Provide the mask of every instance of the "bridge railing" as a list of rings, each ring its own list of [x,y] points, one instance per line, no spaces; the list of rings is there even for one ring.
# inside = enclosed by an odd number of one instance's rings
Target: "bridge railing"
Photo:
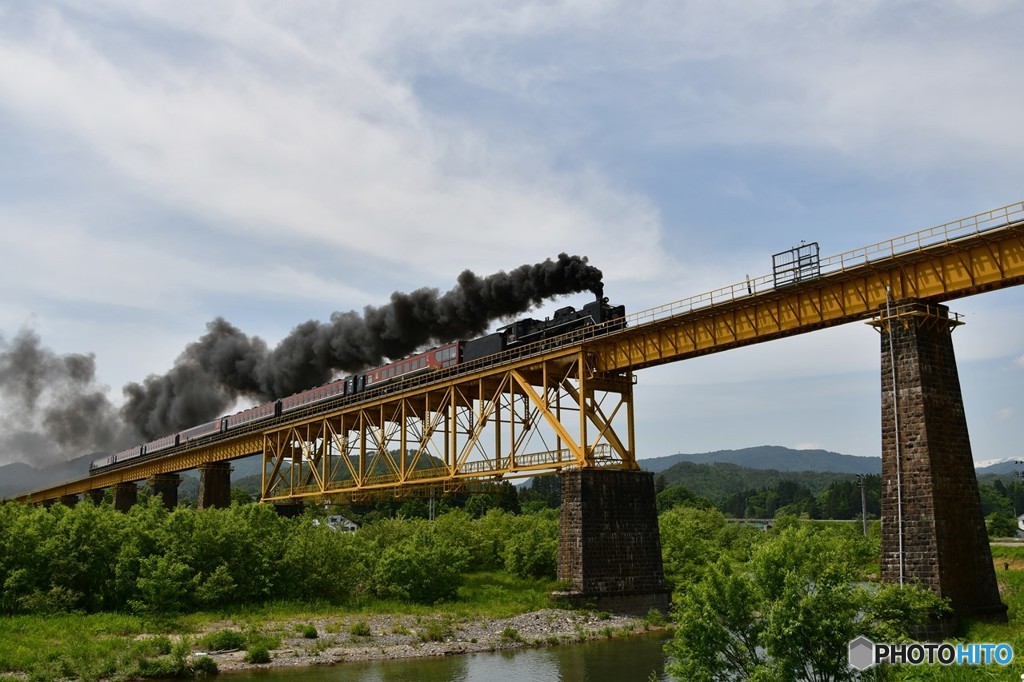
[[[825,275],[852,269],[878,260],[916,252],[932,246],[951,243],[961,239],[1001,228],[1024,223],[1024,201],[1022,201],[955,221],[932,227],[824,258],[820,260],[820,274]],[[656,307],[634,313],[627,317],[627,325],[636,326],[670,318],[680,314],[748,297],[774,289],[774,276],[770,274],[753,278]]]

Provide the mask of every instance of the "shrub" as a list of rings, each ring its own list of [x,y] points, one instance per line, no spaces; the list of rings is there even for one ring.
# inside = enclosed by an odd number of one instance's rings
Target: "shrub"
[[[522,638],[516,629],[509,626],[504,629],[501,634],[501,639],[504,641],[517,642],[521,642]]]
[[[304,638],[309,639],[314,639],[318,638],[318,632],[316,627],[312,624],[308,624],[302,628],[302,634]]]
[[[139,661],[138,668],[138,676],[144,678],[169,678],[178,677],[182,675],[184,671],[178,662],[171,658],[167,657],[162,657],[157,659],[144,659]]]
[[[558,520],[541,514],[520,516],[511,530],[511,534],[506,542],[504,550],[505,566],[508,571],[521,578],[555,578],[557,573],[558,539]]]
[[[198,674],[218,674],[219,670],[216,662],[208,656],[200,656],[193,660],[192,667],[193,671]]]
[[[261,645],[250,648],[247,652],[245,658],[246,662],[257,664],[269,663],[271,660],[271,656],[269,650],[264,646]]]
[[[417,526],[412,535],[384,549],[377,563],[374,574],[374,586],[378,596],[429,604],[454,598],[463,579],[462,573],[468,562],[468,554],[465,549],[452,542],[445,536],[427,524]]]
[[[450,633],[448,626],[442,621],[435,620],[427,623],[424,628],[419,631],[419,636],[422,641],[443,641]]]
[[[200,646],[209,651],[221,651],[241,649],[245,647],[245,636],[237,630],[225,629],[220,630],[220,631],[209,633],[199,640]]]
[[[356,621],[350,628],[350,634],[355,637],[369,637],[373,635],[368,625],[362,621]]]

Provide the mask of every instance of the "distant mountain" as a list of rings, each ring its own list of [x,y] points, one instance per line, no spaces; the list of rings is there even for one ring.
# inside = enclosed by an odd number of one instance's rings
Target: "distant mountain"
[[[682,454],[638,460],[643,469],[656,473],[662,472],[681,462],[705,464],[722,463],[734,464],[751,469],[767,469],[785,472],[805,471],[856,474],[881,474],[881,458],[846,455],[819,449],[809,450],[797,450],[780,446],[759,446],[735,450],[723,450],[705,453]]]
[[[750,469],[780,472],[825,472],[843,474],[880,474],[882,460],[878,457],[851,456],[823,450],[799,450],[778,446],[759,446],[749,448],[701,453],[679,454],[638,460],[641,467],[654,473],[662,473],[681,463],[700,464],[731,464]],[[0,498],[7,498],[83,477],[88,474],[89,463],[105,453],[91,453],[68,461],[42,468],[36,468],[24,463],[16,463],[0,466]],[[1007,458],[976,462],[978,476],[1013,477],[1017,471],[1024,471],[1024,464],[1017,464],[1018,459]],[[261,476],[263,463],[260,454],[232,462],[234,480]],[[198,475],[193,471],[191,475],[198,479]]]
[[[107,453],[90,453],[68,461],[41,468],[36,468],[21,462],[0,466],[0,499],[14,496],[67,481],[78,479],[88,474],[89,465],[92,461]]]
[[[1003,477],[1009,476],[1011,479],[1020,471],[1024,471],[1024,459],[1007,458],[1003,459],[989,460],[976,462],[976,472],[978,476],[997,475]]]

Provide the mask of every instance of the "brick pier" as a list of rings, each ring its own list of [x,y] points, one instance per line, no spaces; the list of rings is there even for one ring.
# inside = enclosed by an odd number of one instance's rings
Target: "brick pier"
[[[566,596],[576,604],[589,604],[604,610],[644,615],[652,608],[668,613],[669,593],[665,583],[655,498],[653,473],[604,469],[574,471],[562,474],[562,504],[559,546],[558,578],[571,584]]]
[[[127,512],[136,504],[138,495],[138,488],[135,482],[124,482],[113,485],[113,507],[118,511]]]
[[[952,342],[952,330],[960,323],[949,317],[948,307],[901,299],[882,309],[880,319],[873,323],[881,335],[882,439],[882,580],[893,583],[918,581],[949,600],[955,617],[977,617],[1006,621],[1006,607],[1000,600],[981,505]]]
[[[161,499],[164,507],[169,510],[174,509],[178,503],[178,491],[181,481],[181,477],[177,474],[156,474],[150,477],[147,481],[152,489],[154,495],[158,495]]]
[[[199,509],[214,508],[225,508],[230,506],[230,479],[231,465],[227,462],[207,462],[199,466],[200,478],[197,506]]]

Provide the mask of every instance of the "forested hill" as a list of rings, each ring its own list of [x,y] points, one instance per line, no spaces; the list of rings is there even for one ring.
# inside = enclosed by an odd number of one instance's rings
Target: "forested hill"
[[[728,463],[717,463],[705,464],[683,461],[657,474],[657,478],[664,478],[663,482],[659,481],[659,485],[682,485],[693,495],[706,498],[717,506],[721,506],[730,495],[756,489],[775,488],[783,481],[793,482],[816,494],[826,490],[833,482],[854,479],[856,474],[846,473],[805,471],[800,472],[765,469],[752,469]]]
[[[881,458],[846,455],[819,449],[797,450],[780,446],[767,445],[734,450],[722,450],[704,453],[680,454],[639,460],[640,467],[657,474],[683,462],[702,464],[719,463],[733,464],[752,469],[766,469],[787,472],[829,472],[853,474],[881,474]]]

